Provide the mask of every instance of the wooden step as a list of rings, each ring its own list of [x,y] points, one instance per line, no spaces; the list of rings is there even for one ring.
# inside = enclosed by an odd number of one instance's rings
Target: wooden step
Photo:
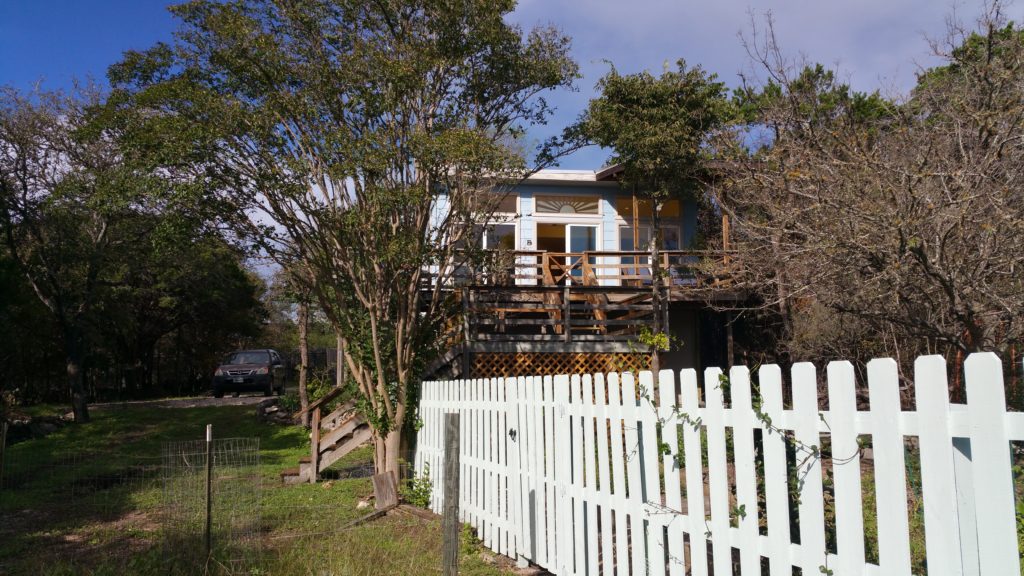
[[[340,406],[325,417],[321,418],[321,429],[330,428],[343,424],[348,418],[354,416],[355,404],[354,400]],[[345,414],[350,412],[353,414]]]
[[[329,447],[337,443],[340,439],[349,434],[356,428],[366,422],[355,414],[353,417],[348,419],[335,429],[325,433],[322,432],[320,440],[321,452],[325,447]]]
[[[344,456],[365,443],[372,438],[372,431],[368,424],[363,424],[352,432],[350,436],[340,441],[336,444],[328,451],[322,454],[319,469],[319,471],[322,471]]]
[[[296,484],[308,482],[308,476],[301,467],[294,467],[283,470],[280,474],[280,478],[284,484]],[[308,470],[308,463],[306,467]]]

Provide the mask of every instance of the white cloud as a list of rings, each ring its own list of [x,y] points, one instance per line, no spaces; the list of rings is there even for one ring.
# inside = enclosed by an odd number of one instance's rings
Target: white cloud
[[[665,62],[671,63],[681,57],[719,75],[730,87],[738,84],[738,74],[752,69],[737,34],[749,33],[751,13],[760,26],[767,11],[773,13],[777,38],[788,57],[802,57],[840,70],[840,75],[858,90],[905,91],[913,86],[918,69],[939,63],[931,54],[927,38],[942,38],[945,33],[947,16],[953,13],[954,5],[945,0],[795,0],[789,1],[749,0],[712,2],[675,0],[522,0],[511,18],[525,27],[553,23],[573,38],[574,54],[584,75],[578,93],[560,94],[551,99],[560,109],[549,130],[537,130],[538,137],[555,132],[574,118],[593,94],[593,85],[608,68],[601,60],[610,60],[624,73],[646,69],[658,72]],[[982,12],[982,4],[976,0],[956,7],[957,15],[970,24]],[[592,167],[603,159],[605,154],[584,153],[563,164],[568,167]],[[1012,4],[1007,11],[1010,18],[1020,21],[1024,11]]]

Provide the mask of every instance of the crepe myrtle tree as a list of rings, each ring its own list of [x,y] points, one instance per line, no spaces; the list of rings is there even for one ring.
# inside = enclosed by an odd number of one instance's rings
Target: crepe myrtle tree
[[[306,266],[312,294],[345,342],[345,365],[360,391],[362,407],[375,432],[376,470],[397,472],[401,429],[412,414],[419,371],[446,342],[445,329],[457,325],[450,287],[455,270],[474,264],[473,236],[508,188],[541,166],[523,155],[525,130],[548,119],[551,109],[541,93],[573,84],[578,68],[568,55],[569,39],[553,28],[539,28],[526,32],[504,20],[516,4],[510,0],[261,0],[222,2],[200,0],[170,8],[180,21],[176,42],[129,54],[111,69],[113,117],[134,128],[126,137],[135,153],[174,170],[189,169],[207,194],[234,203],[238,230],[258,240],[267,252],[289,251],[289,258]],[[550,162],[557,154],[546,148],[538,157]]]

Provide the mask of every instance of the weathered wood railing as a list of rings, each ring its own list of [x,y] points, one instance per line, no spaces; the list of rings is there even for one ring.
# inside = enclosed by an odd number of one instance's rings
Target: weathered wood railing
[[[562,286],[475,286],[468,289],[465,301],[465,341],[559,341],[563,342],[584,341],[632,341],[643,326],[653,324],[654,314],[651,290],[624,287],[581,284]]]
[[[467,278],[471,284],[502,285],[529,285],[552,286],[572,284],[615,286],[642,286],[651,284],[653,270],[651,253],[647,251],[594,251],[572,252],[530,251],[491,251],[482,266]],[[659,252],[661,268],[667,272],[667,284],[674,286],[706,287],[727,285],[729,278],[728,269],[729,253],[717,251],[681,250],[664,250]]]

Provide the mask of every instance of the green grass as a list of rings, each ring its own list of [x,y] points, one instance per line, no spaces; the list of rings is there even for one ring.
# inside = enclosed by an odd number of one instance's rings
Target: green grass
[[[260,544],[244,552],[219,550],[205,571],[214,574],[403,574],[440,572],[441,541],[439,520],[427,520],[411,515],[393,514],[344,531],[340,529],[373,509],[358,509],[356,503],[373,495],[370,478],[326,480],[316,484],[282,485],[278,474],[308,453],[308,431],[296,426],[278,426],[257,421],[254,406],[175,408],[131,406],[95,411],[90,424],[66,426],[45,439],[27,441],[9,447],[6,486],[17,480],[17,490],[0,490],[0,575],[137,574],[197,573],[195,564],[168,569],[166,542],[161,510],[164,494],[158,468],[163,442],[204,439],[205,424],[212,424],[215,438],[260,438],[260,462],[256,472],[262,488],[259,521],[250,532]],[[481,576],[506,574],[490,560],[494,556],[467,539],[461,573]],[[372,463],[372,446],[356,449],[332,467],[338,469]],[[39,472],[26,477],[22,473],[28,468]],[[242,558],[242,563],[231,563],[223,558]],[[196,540],[188,549],[202,547]]]

